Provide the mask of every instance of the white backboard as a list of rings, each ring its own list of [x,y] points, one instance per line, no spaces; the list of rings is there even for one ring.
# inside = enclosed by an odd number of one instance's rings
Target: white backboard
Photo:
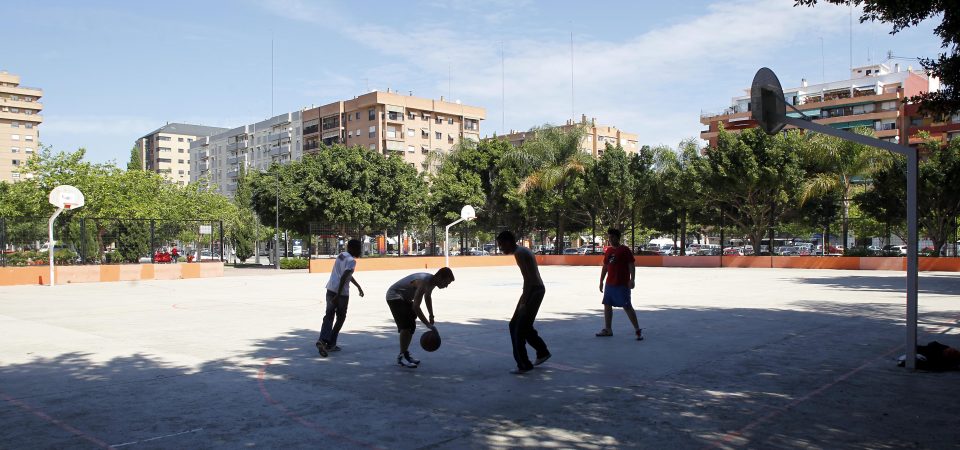
[[[68,185],[61,185],[53,189],[49,195],[49,202],[53,205],[59,208],[70,209],[78,208],[84,205],[85,201],[84,195],[75,187]]]

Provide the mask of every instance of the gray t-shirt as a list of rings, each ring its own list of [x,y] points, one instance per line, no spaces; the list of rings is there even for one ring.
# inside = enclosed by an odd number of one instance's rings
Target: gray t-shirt
[[[422,283],[432,279],[433,274],[427,273],[416,273],[407,276],[396,282],[388,288],[386,295],[386,300],[391,301],[402,300],[409,301],[413,300],[418,287],[418,281]]]

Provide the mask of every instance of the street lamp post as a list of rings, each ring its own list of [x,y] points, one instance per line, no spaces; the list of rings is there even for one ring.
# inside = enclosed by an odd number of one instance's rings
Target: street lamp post
[[[465,205],[461,211],[461,218],[453,222],[446,226],[444,246],[445,246],[445,266],[449,267],[449,229],[453,226],[462,221],[467,220],[467,221],[476,219],[475,211],[473,207],[469,205]]]
[[[276,179],[277,178],[276,208],[275,211],[276,215],[275,220],[275,230],[274,243],[275,269],[280,270],[279,242],[280,238],[279,225],[279,208],[280,186],[280,171],[278,166]],[[290,154],[292,160],[292,127],[288,127],[287,131],[288,139],[288,154]],[[281,157],[279,163],[282,163],[282,157]],[[282,156],[279,153],[278,156]]]

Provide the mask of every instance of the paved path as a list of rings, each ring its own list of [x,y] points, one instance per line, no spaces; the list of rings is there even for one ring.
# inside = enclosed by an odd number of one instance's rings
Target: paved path
[[[640,286],[633,292],[647,340],[635,342],[624,314],[616,312],[612,339],[592,336],[601,326],[597,267],[543,267],[547,293],[537,325],[555,357],[524,377],[507,374],[513,366],[506,325],[519,294],[520,278],[515,267],[455,269],[457,281],[435,295],[437,321],[445,342],[437,353],[414,352],[424,363],[416,370],[395,367],[398,340],[383,298],[387,286],[407,271],[358,272],[368,297],[353,297],[339,352],[320,359],[313,345],[319,328],[325,275],[283,274],[184,280],[81,284],[54,287],[22,286],[0,288],[0,448],[441,448],[445,449],[538,447],[553,448],[948,448],[960,443],[960,373],[911,373],[893,364],[904,343],[902,273],[799,270],[638,268]],[[960,348],[960,276],[925,272],[921,276],[921,343],[934,339]]]

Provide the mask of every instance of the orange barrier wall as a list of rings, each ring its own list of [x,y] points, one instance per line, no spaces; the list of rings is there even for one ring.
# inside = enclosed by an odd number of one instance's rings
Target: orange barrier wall
[[[445,266],[445,257],[377,257],[373,258],[359,258],[357,262],[357,271],[394,270],[438,269]],[[456,256],[450,258],[450,265],[454,270],[458,267],[482,267],[515,265],[514,256],[502,256]],[[314,259],[310,261],[309,273],[329,273],[332,269],[335,259]]]
[[[102,265],[76,266],[55,266],[57,284],[143,280],[156,279],[179,279],[223,276],[223,263],[216,263],[207,262],[203,263]],[[10,267],[0,268],[0,286],[19,285],[49,285],[49,266],[30,266],[28,267]]]

